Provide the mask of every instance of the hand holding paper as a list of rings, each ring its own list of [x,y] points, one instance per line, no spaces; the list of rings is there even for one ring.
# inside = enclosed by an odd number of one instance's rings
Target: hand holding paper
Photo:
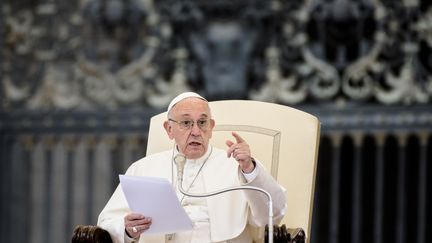
[[[148,217],[152,218],[152,223],[150,228],[145,231],[146,234],[166,234],[189,230],[193,230],[193,226],[192,222],[182,207],[169,181],[163,178],[135,176],[120,175],[120,183],[126,199],[132,212],[140,213]]]

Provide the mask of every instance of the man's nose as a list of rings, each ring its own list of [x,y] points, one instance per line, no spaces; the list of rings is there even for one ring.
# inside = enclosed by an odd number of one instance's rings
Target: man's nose
[[[200,135],[201,131],[201,130],[196,122],[192,125],[191,130],[192,135]]]

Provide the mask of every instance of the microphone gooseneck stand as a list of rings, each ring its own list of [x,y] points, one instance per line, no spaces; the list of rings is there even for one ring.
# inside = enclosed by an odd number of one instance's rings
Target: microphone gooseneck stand
[[[174,157],[174,161],[177,166],[177,172],[178,188],[181,193],[187,196],[194,197],[208,197],[212,196],[231,191],[242,190],[251,190],[258,191],[265,194],[268,199],[268,211],[269,215],[268,220],[268,243],[273,243],[273,215],[272,198],[270,194],[266,191],[260,188],[251,186],[240,186],[232,187],[207,193],[202,193],[198,194],[194,193],[190,193],[184,190],[182,186],[183,178],[183,174],[184,166],[186,161],[186,157],[182,154],[178,154]]]

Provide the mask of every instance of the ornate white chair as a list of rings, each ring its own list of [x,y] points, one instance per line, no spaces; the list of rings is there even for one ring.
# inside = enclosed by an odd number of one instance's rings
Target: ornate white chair
[[[288,208],[287,213],[280,224],[285,224],[287,228],[302,228],[306,234],[306,242],[309,242],[310,237],[316,166],[320,133],[320,124],[317,118],[305,112],[286,106],[265,102],[241,100],[210,101],[211,112],[216,124],[211,142],[215,147],[226,148],[225,141],[234,139],[230,133],[235,130],[249,143],[253,156],[263,163],[267,169],[277,181],[287,189]],[[147,154],[151,154],[172,148],[173,142],[167,136],[162,124],[167,117],[166,112],[151,117],[148,139]]]

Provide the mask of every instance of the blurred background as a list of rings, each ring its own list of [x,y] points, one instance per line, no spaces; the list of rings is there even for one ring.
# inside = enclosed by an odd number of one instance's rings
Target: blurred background
[[[211,100],[234,99],[258,100],[288,105],[311,113],[320,119],[322,126],[316,184],[311,243],[358,243],[362,242],[419,243],[432,242],[432,83],[432,8],[429,1],[421,0],[235,0],[87,0],[71,1],[49,0],[5,0],[0,2],[0,81],[0,242],[69,242],[74,226],[80,224],[96,224],[98,215],[118,183],[118,176],[133,162],[145,154],[149,118],[164,110],[171,98],[183,91],[196,91]]]

